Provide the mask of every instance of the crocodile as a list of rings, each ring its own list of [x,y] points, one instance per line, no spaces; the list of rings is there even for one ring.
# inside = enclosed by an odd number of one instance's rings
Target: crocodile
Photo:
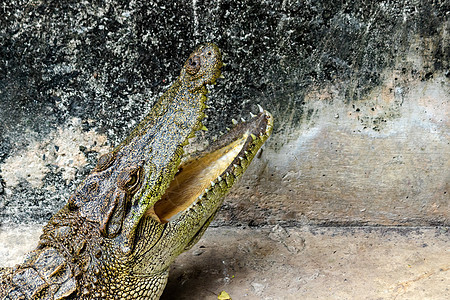
[[[248,120],[238,123],[233,120],[234,126],[204,150],[190,155],[184,155],[184,148],[199,129],[205,129],[202,123],[209,85],[214,84],[221,75],[222,59],[220,49],[211,42],[197,47],[186,61],[177,79],[154,105],[149,113],[125,140],[108,153],[100,156],[95,167],[69,198],[66,204],[45,225],[36,249],[28,254],[22,264],[0,270],[0,299],[159,299],[167,282],[169,266],[179,254],[191,248],[201,237],[219,209],[225,195],[237,179],[241,176],[272,131],[273,119],[269,112],[262,109]]]

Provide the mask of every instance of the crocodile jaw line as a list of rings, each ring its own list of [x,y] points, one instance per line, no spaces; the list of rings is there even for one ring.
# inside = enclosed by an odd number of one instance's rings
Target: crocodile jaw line
[[[265,141],[270,136],[273,126],[273,119],[270,113],[260,108],[260,113],[252,116],[250,120],[238,123],[234,121],[235,126],[211,145],[202,153],[193,155],[191,159],[179,165],[177,173],[162,196],[154,205],[147,209],[145,214],[159,223],[171,223],[190,211],[201,207],[204,201],[209,203],[211,198],[220,199],[226,194],[237,179],[241,176]],[[217,204],[207,204],[208,207],[217,210]]]

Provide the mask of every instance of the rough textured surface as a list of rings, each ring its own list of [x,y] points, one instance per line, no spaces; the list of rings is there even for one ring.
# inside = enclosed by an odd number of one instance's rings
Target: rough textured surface
[[[227,291],[233,299],[265,300],[288,299],[338,299],[421,300],[425,299],[442,300],[450,298],[450,243],[447,229],[442,227],[432,228],[383,228],[377,227],[367,228],[321,228],[306,226],[295,228],[284,228],[280,226],[259,229],[227,227],[209,229],[201,241],[190,251],[180,256],[172,267],[168,285],[162,299],[193,299],[214,300],[221,291]],[[26,232],[35,237],[34,244],[39,234],[34,226],[24,225],[14,235],[12,230],[8,230],[8,240],[16,240]],[[34,246],[32,241],[28,246],[24,245],[8,257],[19,257]],[[4,265],[8,258],[0,250],[0,265]],[[5,235],[5,231],[0,230],[0,241]]]
[[[239,189],[229,196],[216,224],[302,224],[350,224],[417,225],[449,224],[449,94],[448,1],[413,1],[377,2],[360,0],[349,3],[336,1],[260,1],[251,5],[237,1],[198,1],[186,2],[109,0],[91,3],[84,1],[28,1],[14,0],[2,3],[0,24],[0,222],[11,224],[41,222],[48,219],[66,201],[68,196],[92,167],[96,157],[123,138],[146,113],[156,98],[175,76],[188,53],[201,41],[214,41],[223,49],[227,66],[224,70],[225,78],[213,92],[205,124],[210,130],[207,139],[211,140],[226,126],[224,120],[243,117],[259,103],[276,116],[274,134],[253,170],[253,174],[243,179]],[[73,135],[77,143],[67,138]]]

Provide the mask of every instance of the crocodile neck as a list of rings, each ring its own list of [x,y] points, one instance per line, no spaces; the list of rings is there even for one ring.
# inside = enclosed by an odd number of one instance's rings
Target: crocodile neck
[[[122,266],[126,266],[127,262],[118,263],[113,254],[108,251],[108,241],[103,240],[94,223],[86,222],[75,213],[71,212],[66,205],[49,222],[44,228],[37,249],[29,253],[23,263],[13,268],[0,269],[0,291],[8,286],[9,290],[8,296],[12,299],[48,299],[63,299],[76,294],[79,299],[113,299],[117,297],[139,299],[158,299],[166,284],[168,276],[167,270],[158,274],[144,275],[133,274],[130,270]]]

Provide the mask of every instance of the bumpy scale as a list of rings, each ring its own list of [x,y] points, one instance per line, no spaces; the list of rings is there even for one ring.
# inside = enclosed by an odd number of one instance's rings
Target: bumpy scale
[[[44,229],[36,250],[32,251],[21,265],[0,269],[0,299],[159,299],[166,284],[169,266],[179,254],[193,246],[200,238],[219,209],[224,195],[245,170],[272,130],[272,116],[266,111],[262,110],[248,121],[237,124],[231,130],[203,152],[182,161],[183,148],[196,131],[203,128],[202,122],[208,84],[214,84],[221,72],[222,63],[219,49],[214,44],[206,44],[199,47],[190,55],[177,79],[155,105],[149,114],[126,139],[111,152],[100,157],[94,170],[83,182],[61,210],[54,215]]]

